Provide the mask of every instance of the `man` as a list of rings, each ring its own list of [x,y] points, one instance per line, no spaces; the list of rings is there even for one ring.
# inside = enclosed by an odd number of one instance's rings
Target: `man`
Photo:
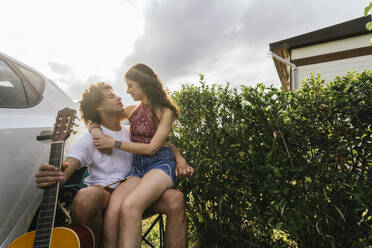
[[[94,231],[96,242],[96,248],[101,244],[105,211],[109,204],[120,204],[115,201],[117,195],[124,192],[116,192],[115,189],[119,182],[131,173],[132,165],[132,154],[119,150],[113,150],[111,155],[103,154],[94,147],[91,134],[86,134],[73,146],[69,155],[62,165],[64,169],[63,172],[58,172],[54,166],[47,164],[42,165],[36,177],[37,186],[41,188],[52,184],[59,180],[63,183],[72,175],[75,170],[82,166],[87,166],[90,174],[83,182],[88,186],[80,190],[73,199],[72,218],[75,223],[83,224],[88,226]],[[120,97],[116,96],[112,91],[112,87],[105,83],[98,83],[92,85],[85,90],[79,103],[82,118],[86,124],[91,121],[101,124],[102,129],[104,134],[109,135],[118,140],[123,140],[130,141],[130,136],[128,130],[122,128],[120,124],[123,108]],[[161,197],[149,210],[151,212],[158,212],[167,214],[167,221],[165,239],[165,243],[166,247],[187,247],[187,231],[184,202],[184,197],[182,193],[174,189],[168,189]],[[177,177],[182,177],[193,174],[193,169],[187,165],[185,160],[173,144],[170,144],[177,163],[176,170]]]

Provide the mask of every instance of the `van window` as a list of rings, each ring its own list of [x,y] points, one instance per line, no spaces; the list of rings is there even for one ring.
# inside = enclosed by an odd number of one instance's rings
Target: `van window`
[[[20,79],[8,65],[4,61],[0,59],[0,107],[27,107],[28,104],[24,88]]]

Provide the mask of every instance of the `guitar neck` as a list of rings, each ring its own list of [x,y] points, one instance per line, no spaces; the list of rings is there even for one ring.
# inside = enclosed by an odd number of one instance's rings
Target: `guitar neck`
[[[38,220],[36,228],[36,234],[34,243],[33,248],[50,248],[50,243],[52,231],[54,224],[54,219],[55,215],[59,189],[59,182],[45,188],[42,202],[40,206]],[[57,167],[60,172],[63,158],[64,141],[58,141],[52,143],[50,153],[49,164],[53,165]]]

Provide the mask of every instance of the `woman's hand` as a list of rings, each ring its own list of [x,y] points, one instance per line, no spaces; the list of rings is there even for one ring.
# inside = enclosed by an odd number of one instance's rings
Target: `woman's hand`
[[[95,137],[93,138],[93,142],[96,148],[100,150],[102,149],[106,149],[105,150],[114,148],[115,143],[115,139],[112,138],[112,137],[104,135],[100,135],[102,136]]]

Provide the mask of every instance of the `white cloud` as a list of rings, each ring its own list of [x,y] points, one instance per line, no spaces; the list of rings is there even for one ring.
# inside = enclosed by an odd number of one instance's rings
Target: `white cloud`
[[[217,83],[231,82],[234,87],[243,84],[254,85],[259,82],[280,87],[280,83],[272,59],[266,55],[269,49],[269,43],[284,39],[362,16],[364,6],[368,5],[368,1],[360,2],[345,0],[303,1],[284,0],[280,1],[266,1],[252,0],[248,1],[178,0],[165,0],[158,2],[153,2],[145,16],[145,25],[143,35],[137,40],[132,54],[123,61],[123,67],[127,67],[131,64],[138,62],[147,63],[155,69],[168,87],[172,89],[178,89],[181,82],[197,82],[199,73],[205,74],[207,81]]]
[[[52,0],[48,1],[38,0],[29,1],[25,0],[2,0],[0,4],[2,12],[0,19],[0,28],[3,38],[0,39],[0,47],[1,51],[37,69],[60,85],[70,95],[75,99],[81,96],[73,90],[77,81],[85,82],[94,75],[98,75],[103,79],[110,81],[115,77],[116,69],[121,66],[121,61],[131,53],[135,41],[143,31],[143,10],[132,4],[125,1],[111,0],[104,1],[96,0],[68,0],[62,1]],[[72,69],[75,74],[64,74],[52,65],[63,65]],[[85,83],[85,87],[89,84]]]
[[[267,55],[270,43],[362,16],[364,8],[370,0],[352,1],[348,0],[298,1],[291,0],[273,1],[245,0],[175,0],[67,0],[63,1],[55,0],[0,0],[0,28],[1,32],[0,47],[1,51],[37,69],[60,85],[73,99],[79,99],[82,90],[92,81],[109,81],[120,94],[126,89],[122,77],[129,66],[136,62],[143,62],[152,66],[170,89],[179,89],[182,82],[198,82],[200,72],[205,74],[207,81],[213,83],[231,82],[234,87],[243,84],[254,85],[258,82],[280,86],[273,62]],[[123,102],[130,102],[129,96],[124,94]]]

